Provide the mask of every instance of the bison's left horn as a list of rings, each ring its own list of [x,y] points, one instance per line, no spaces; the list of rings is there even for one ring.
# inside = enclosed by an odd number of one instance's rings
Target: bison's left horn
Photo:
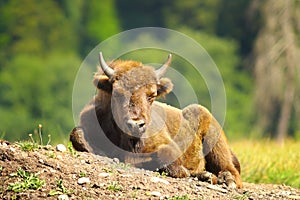
[[[100,52],[99,55],[99,61],[101,68],[106,75],[110,78],[113,76],[114,72],[114,70],[107,65],[103,57],[102,52]]]
[[[170,65],[172,58],[172,54],[169,54],[167,59],[165,63],[158,69],[155,71],[156,74],[158,78],[160,78],[165,74],[167,70]]]

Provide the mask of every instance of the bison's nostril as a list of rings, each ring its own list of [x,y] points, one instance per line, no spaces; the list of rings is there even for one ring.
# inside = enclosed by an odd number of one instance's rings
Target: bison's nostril
[[[142,120],[133,120],[131,119],[127,121],[127,124],[129,128],[134,129],[139,129],[144,127],[145,126],[145,122]]]
[[[139,120],[141,121],[137,124],[139,128],[143,128],[145,126],[145,122],[143,120]]]

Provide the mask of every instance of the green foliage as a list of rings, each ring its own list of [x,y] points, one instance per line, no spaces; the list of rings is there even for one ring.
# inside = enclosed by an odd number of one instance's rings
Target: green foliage
[[[49,196],[53,196],[61,194],[70,194],[74,192],[73,190],[70,190],[64,187],[66,186],[63,185],[63,181],[64,180],[61,179],[57,180],[57,186],[56,190],[52,190],[49,192]]]
[[[23,142],[18,142],[17,145],[24,151],[32,151],[39,148],[38,144],[34,143],[31,141],[21,141]]]
[[[71,156],[75,157],[77,154],[74,148],[73,147],[72,143],[70,140],[67,145],[67,150],[68,148],[70,155],[71,153]]]
[[[86,175],[86,172],[83,172],[81,171],[79,175],[79,177],[86,177],[87,173]]]
[[[109,185],[108,185],[107,189],[115,192],[120,191],[124,190],[123,189],[123,187],[119,184],[117,182],[113,182]]]
[[[60,8],[58,6],[54,1],[47,1],[41,2],[37,0],[30,0],[25,3],[21,3],[16,0],[8,1],[1,6],[0,11],[0,17],[2,22],[0,25],[0,34],[1,50],[2,59],[7,57],[13,58],[13,55],[22,53],[26,53],[32,55],[45,55],[46,52],[59,49],[67,50],[74,41],[74,34],[71,34],[71,28],[67,20],[63,15]]]
[[[177,196],[169,198],[167,199],[170,200],[192,200],[186,195],[182,196]]]
[[[232,198],[234,199],[239,200],[245,200],[249,199],[249,192],[245,192],[244,194],[240,195],[236,195]]]
[[[215,13],[218,11],[221,0],[204,0],[200,1],[194,0],[187,1],[175,0],[171,0],[169,6],[165,6],[165,22],[168,26],[173,27],[178,27],[178,25],[185,25],[194,29],[201,29],[211,33],[215,33],[216,24],[218,20],[218,15]]]
[[[16,174],[11,174],[11,177],[18,177],[22,178],[22,182],[10,183],[8,187],[8,190],[19,193],[20,192],[22,192],[28,189],[31,189],[36,190],[41,188],[45,183],[45,181],[40,179],[34,174],[27,171],[25,171],[21,169],[19,169]]]
[[[7,133],[5,136],[7,140],[12,140],[16,139],[14,133],[33,132],[32,128],[37,124],[42,123],[46,132],[50,132],[54,139],[61,138],[61,134],[65,134],[72,128],[73,124],[71,107],[72,97],[71,99],[73,78],[75,73],[73,66],[78,66],[79,62],[77,58],[71,55],[61,54],[52,54],[44,58],[21,55],[14,58],[9,64],[0,74],[0,88],[2,95],[0,98],[0,115],[5,117],[0,122],[1,129]],[[17,137],[22,140],[26,135]],[[13,114],[18,112],[18,115]]]
[[[114,170],[111,168],[106,168],[106,167],[102,169],[104,172],[109,173],[113,173]]]
[[[99,42],[104,40],[111,36],[120,32],[119,20],[117,18],[117,14],[114,5],[114,0],[102,0],[100,4],[98,0],[92,0],[85,3],[84,8],[85,9],[84,14],[82,18],[86,29],[85,36],[88,39],[82,43],[84,49],[85,47],[88,51],[99,43]],[[84,52],[85,56],[88,52]]]

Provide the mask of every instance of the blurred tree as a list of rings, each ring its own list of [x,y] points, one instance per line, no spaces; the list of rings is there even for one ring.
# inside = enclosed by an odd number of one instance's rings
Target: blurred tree
[[[0,72],[0,89],[1,93],[0,104],[0,131],[6,133],[5,138],[9,140],[19,140],[29,137],[23,132],[27,133],[32,132],[35,127],[41,122],[44,126],[44,130],[49,133],[51,130],[52,140],[59,141],[69,132],[74,125],[72,117],[72,91],[73,81],[75,73],[74,66],[78,66],[80,62],[76,56],[69,54],[50,54],[43,58],[34,57],[27,55],[21,55],[15,56],[9,64]]]
[[[19,0],[12,0],[5,3],[2,2],[2,6],[0,8],[0,16],[1,20],[0,27],[0,60],[9,60],[6,58],[11,58],[13,55],[26,53],[32,55],[44,55],[48,52],[58,49],[66,51],[73,48],[72,44],[74,43],[75,39],[71,26],[62,14],[60,7],[53,1],[47,1],[41,2],[37,0],[27,0],[21,3]]]
[[[169,6],[169,0],[162,1],[160,0],[143,1],[137,0],[116,0],[116,6],[118,14],[120,20],[120,24],[123,30],[131,29],[141,27],[163,27],[165,26],[164,21],[165,16],[163,12],[163,9],[168,6]]]
[[[176,27],[184,25],[190,28],[197,30],[203,30],[209,33],[216,33],[216,26],[218,19],[218,11],[221,0],[191,0],[187,1],[175,0],[168,0],[168,5],[163,8],[165,19],[164,17],[164,22],[167,26],[172,27]]]
[[[234,38],[238,42],[240,47],[239,52],[243,57],[247,57],[251,52],[253,47],[253,43],[256,37],[258,31],[260,27],[260,14],[256,8],[258,5],[249,0],[230,1],[226,0],[221,0],[218,9],[218,16],[216,24],[215,22],[216,30],[216,34],[221,37]]]
[[[76,51],[76,38],[72,32],[72,27],[65,16],[60,6],[54,1],[45,1],[27,0],[24,2],[14,0],[10,1],[1,1],[0,14],[1,21],[0,26],[0,90],[1,94],[0,101],[0,132],[5,132],[5,138],[12,140],[18,140],[29,136],[21,134],[31,132],[41,122],[47,130],[51,130],[53,135],[61,133],[65,134],[72,128],[73,124],[71,108],[71,99],[72,85],[75,74],[75,70],[80,64]],[[56,139],[62,139],[61,135],[56,135]]]
[[[255,48],[256,59],[255,62],[256,89],[256,101],[258,118],[262,131],[269,133],[275,133],[279,142],[282,143],[290,129],[294,132],[300,129],[299,124],[294,124],[294,127],[291,127],[293,119],[290,119],[293,115],[299,119],[299,95],[300,89],[299,85],[300,75],[299,71],[300,55],[300,1],[294,1],[279,0],[275,3],[271,0],[261,2],[262,14],[264,21],[264,25],[261,30],[256,41]]]
[[[101,3],[96,0],[85,1],[82,10],[83,15],[82,16],[82,22],[84,29],[81,33],[82,33],[80,54],[87,55],[89,51],[90,51],[97,45],[102,41],[113,35],[118,33],[121,31],[118,17],[115,6],[115,0],[102,0]]]

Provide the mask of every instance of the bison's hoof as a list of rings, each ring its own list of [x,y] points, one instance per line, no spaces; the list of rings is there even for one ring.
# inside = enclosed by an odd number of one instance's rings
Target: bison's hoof
[[[90,148],[88,144],[84,138],[84,133],[83,129],[79,127],[75,127],[72,131],[70,135],[70,141],[71,141],[73,146],[75,150],[83,152],[90,152]]]
[[[226,184],[229,189],[233,189],[237,188],[235,180],[232,174],[228,171],[222,171],[224,172],[220,172],[218,176],[218,184]]]
[[[160,173],[165,172],[163,173],[167,173],[168,176],[175,178],[180,178],[189,177],[190,175],[189,171],[184,167],[181,165],[177,165],[171,164],[169,165],[164,167],[160,169],[159,170]]]
[[[198,178],[198,180],[205,182],[207,182],[211,184],[216,184],[217,182],[217,177],[213,174],[207,171],[202,171],[204,172],[201,172],[195,175],[197,176],[194,176]]]

